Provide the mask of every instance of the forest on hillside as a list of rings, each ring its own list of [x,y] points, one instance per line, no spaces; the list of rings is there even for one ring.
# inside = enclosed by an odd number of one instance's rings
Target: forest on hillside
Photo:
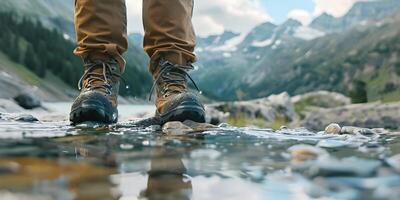
[[[72,53],[76,45],[71,41],[65,38],[58,30],[45,28],[40,21],[32,21],[24,17],[18,17],[15,13],[9,12],[2,12],[0,15],[0,23],[2,26],[2,31],[0,31],[0,50],[13,61],[23,65],[43,79],[47,73],[52,73],[63,81],[72,88],[77,88],[77,84],[83,72],[83,64],[80,58],[76,56]],[[124,76],[127,85],[121,84],[120,94],[124,96],[143,96],[147,93],[151,83],[151,78],[145,70],[140,70],[139,62],[135,62],[135,58],[129,58]]]

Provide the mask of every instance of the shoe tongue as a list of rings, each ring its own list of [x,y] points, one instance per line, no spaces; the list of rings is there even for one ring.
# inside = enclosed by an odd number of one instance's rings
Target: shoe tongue
[[[181,72],[172,70],[173,71],[171,71],[164,75],[164,80],[168,82],[162,83],[163,84],[168,84],[168,91],[175,93],[179,93],[186,90],[186,82],[185,75],[181,74]]]
[[[104,70],[103,67],[99,66],[92,69],[89,73],[90,73],[87,77],[85,81],[87,82],[87,81],[91,80],[91,85],[94,86],[99,86],[104,85],[105,81],[106,81],[104,76],[103,74]],[[95,77],[97,78],[92,78]]]

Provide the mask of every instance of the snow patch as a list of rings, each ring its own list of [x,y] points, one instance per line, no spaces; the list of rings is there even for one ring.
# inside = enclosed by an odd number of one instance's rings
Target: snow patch
[[[238,50],[237,49],[237,45],[238,45],[243,42],[247,34],[243,33],[238,36],[232,38],[226,41],[223,45],[215,47],[210,47],[206,50],[215,51],[230,51],[230,52]]]
[[[271,49],[275,49],[283,42],[280,40],[276,40],[271,48]]]
[[[251,45],[255,47],[265,47],[271,45],[273,41],[270,37],[269,39],[267,39],[263,41],[253,41]]]
[[[312,40],[325,35],[325,33],[309,27],[305,26],[300,26],[302,27],[298,27],[295,31],[294,36],[295,37],[305,40]]]

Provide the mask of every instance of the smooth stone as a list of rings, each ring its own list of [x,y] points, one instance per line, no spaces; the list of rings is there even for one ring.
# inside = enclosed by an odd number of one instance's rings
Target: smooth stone
[[[341,130],[341,134],[348,134],[355,135],[359,134],[364,135],[373,135],[377,134],[376,131],[372,130],[372,129],[356,127],[352,126],[343,126]]]
[[[37,108],[42,106],[41,101],[32,93],[24,92],[14,97],[14,100],[22,107],[26,109],[32,109]]]
[[[341,130],[341,129],[340,125],[335,123],[332,123],[325,128],[325,133],[328,134],[340,134]]]
[[[329,153],[325,150],[321,148],[309,145],[301,144],[297,145],[295,145],[289,148],[288,150],[290,153],[293,160],[293,161],[297,162],[299,161],[300,162],[308,160],[315,159],[322,156],[327,156],[328,154]]]
[[[37,118],[29,114],[21,114],[23,115],[19,115],[15,117],[14,116],[14,120],[24,122],[35,122],[40,121]]]
[[[162,132],[168,135],[185,135],[189,133],[194,132],[194,130],[190,127],[186,125],[181,122],[174,121],[172,122],[168,122],[162,126]]]
[[[20,165],[18,163],[14,162],[7,162],[3,163],[0,163],[0,174],[14,173],[18,172],[19,168],[20,170]]]
[[[373,175],[376,171],[382,164],[379,160],[372,160],[354,157],[344,158],[340,160],[329,157],[330,158],[316,160],[318,161],[312,164],[310,170],[310,174],[317,176],[328,176],[326,177],[335,176],[360,176],[364,177]]]
[[[196,122],[189,120],[187,120],[183,122],[183,124],[191,128],[196,132],[201,132],[213,130],[218,129],[218,126],[212,125],[213,124],[201,123]]]
[[[395,155],[391,157],[386,159],[386,163],[398,172],[400,172],[400,154],[396,154],[398,155]]]

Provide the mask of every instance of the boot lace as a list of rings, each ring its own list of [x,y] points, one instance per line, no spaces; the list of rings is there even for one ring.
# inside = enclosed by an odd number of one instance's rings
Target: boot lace
[[[192,78],[187,72],[195,68],[191,64],[187,65],[182,65],[174,64],[168,61],[161,61],[160,67],[161,69],[157,76],[156,77],[150,91],[149,97],[149,101],[151,101],[152,95],[154,91],[154,89],[156,85],[162,85],[161,92],[165,98],[166,97],[174,93],[179,93],[182,91],[177,88],[182,88],[186,89],[185,85],[187,81],[187,77],[191,81],[198,92],[201,93],[201,92],[195,82]]]
[[[78,82],[78,89],[82,91],[82,87],[92,89],[99,89],[104,91],[111,96],[112,92],[112,86],[109,80],[113,76],[120,78],[125,82],[125,81],[121,76],[120,74],[114,73],[113,72],[112,67],[110,63],[99,61],[94,62],[88,63],[84,65],[86,69],[85,72]],[[98,67],[102,67],[102,73],[96,72],[93,70],[100,68]]]

